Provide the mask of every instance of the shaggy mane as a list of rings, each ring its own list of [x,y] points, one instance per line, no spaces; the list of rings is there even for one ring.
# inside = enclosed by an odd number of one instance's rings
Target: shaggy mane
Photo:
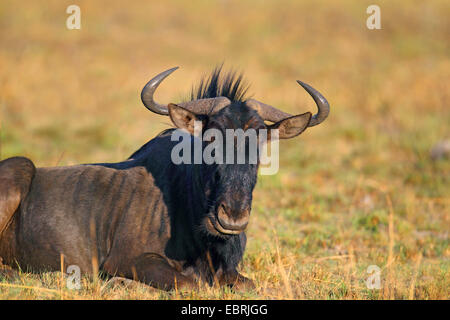
[[[243,80],[243,74],[237,74],[236,71],[232,71],[222,72],[222,65],[215,68],[212,72],[210,76],[206,77],[206,76],[201,79],[197,87],[192,88],[190,96],[191,101],[198,99],[219,97],[221,96],[226,97],[233,102],[243,102],[247,99],[245,96],[249,87]]]

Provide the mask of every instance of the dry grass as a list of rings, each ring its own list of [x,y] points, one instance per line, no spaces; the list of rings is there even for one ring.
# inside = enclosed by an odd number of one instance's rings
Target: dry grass
[[[187,293],[179,292],[164,293],[139,285],[127,287],[84,278],[82,290],[72,291],[65,288],[60,273],[34,275],[25,273],[14,279],[0,278],[0,299],[211,299],[449,299],[450,160],[430,161],[429,150],[437,141],[450,137],[449,86],[449,1],[378,1],[382,11],[382,30],[370,31],[365,26],[367,1],[176,1],[86,1],[76,1],[82,10],[82,30],[73,32],[65,29],[66,7],[74,1],[4,1],[0,3],[0,87],[1,159],[15,155],[27,155],[39,166],[65,165],[87,162],[118,161],[126,157],[167,125],[168,119],[148,113],[139,100],[140,89],[151,76],[176,64],[182,67],[158,91],[158,100],[175,102],[183,98],[198,77],[222,61],[246,72],[254,96],[292,112],[314,110],[312,101],[295,83],[296,78],[306,81],[324,93],[332,105],[331,115],[323,125],[307,131],[299,138],[281,143],[281,170],[276,176],[261,176],[256,190],[247,249],[241,271],[256,281],[257,289],[253,292],[235,292],[214,288],[205,288]],[[381,267],[381,290],[369,290],[365,284],[369,264]]]

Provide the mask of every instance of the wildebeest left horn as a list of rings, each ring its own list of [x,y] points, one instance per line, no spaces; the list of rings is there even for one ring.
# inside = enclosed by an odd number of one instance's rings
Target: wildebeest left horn
[[[329,103],[322,94],[307,84],[301,81],[297,80],[298,83],[309,93],[316,103],[318,110],[317,114],[312,117],[308,127],[311,127],[319,124],[324,121],[327,117],[329,113],[330,109]],[[263,119],[269,121],[273,122],[277,122],[287,118],[292,117],[292,115],[284,112],[278,109],[264,103],[258,101],[254,99],[250,99],[246,101],[248,106],[256,110]]]
[[[174,67],[159,74],[153,78],[146,84],[142,90],[141,95],[141,99],[145,107],[151,111],[158,114],[163,115],[167,115],[169,114],[167,106],[158,103],[154,100],[153,96],[160,83],[168,76],[180,67]]]
[[[163,72],[159,74],[153,78],[146,84],[142,90],[141,95],[141,99],[145,107],[149,110],[155,113],[162,115],[168,115],[169,113],[167,105],[160,104],[155,101],[153,97],[156,90],[162,81],[173,72],[180,67],[174,67]],[[191,101],[180,103],[179,106],[198,114],[203,114],[214,113],[218,111],[226,106],[230,104],[230,100],[225,97],[217,97],[215,98],[207,98]]]

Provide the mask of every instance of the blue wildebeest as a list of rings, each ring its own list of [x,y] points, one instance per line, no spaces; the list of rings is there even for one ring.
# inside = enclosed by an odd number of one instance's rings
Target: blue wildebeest
[[[70,265],[77,265],[83,273],[91,274],[99,271],[103,274],[134,279],[165,290],[196,287],[199,282],[232,286],[252,286],[252,282],[238,273],[237,268],[242,258],[246,244],[245,230],[250,216],[253,190],[257,179],[258,163],[174,164],[171,160],[171,150],[177,142],[171,140],[171,134],[177,129],[168,129],[144,145],[126,161],[63,167],[36,168],[30,159],[19,157],[10,158],[0,162],[0,256],[5,264],[33,272],[60,270],[62,254],[65,268]],[[319,124],[329,115],[329,104],[317,90],[302,82],[297,82],[314,98],[319,112],[313,116],[308,112],[294,116],[256,100],[244,98],[246,88],[242,83],[242,77],[232,73],[224,74],[219,67],[208,77],[203,79],[197,89],[192,91],[190,101],[165,105],[157,103],[153,97],[156,88],[176,67],[160,74],[148,82],[141,94],[142,101],[149,110],[161,115],[168,115],[175,126],[192,134],[194,121],[201,121],[204,130],[214,128],[222,132],[228,129],[279,129],[279,139],[293,138],[309,127]]]

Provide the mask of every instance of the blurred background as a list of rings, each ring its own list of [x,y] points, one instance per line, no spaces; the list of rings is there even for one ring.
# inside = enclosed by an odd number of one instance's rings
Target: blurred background
[[[160,102],[178,102],[186,98],[192,86],[218,64],[244,72],[253,97],[292,113],[315,112],[314,102],[295,82],[298,78],[318,89],[331,103],[331,115],[323,124],[308,130],[298,138],[280,143],[280,173],[274,176],[261,176],[255,194],[253,217],[243,271],[260,282],[263,289],[284,286],[280,298],[449,298],[450,163],[444,151],[432,159],[429,152],[437,143],[450,140],[449,78],[450,74],[450,3],[446,1],[333,1],[311,0],[236,1],[116,1],[58,0],[41,2],[2,0],[0,4],[0,159],[18,155],[30,157],[38,167],[123,160],[170,124],[168,119],[145,110],[140,100],[140,90],[151,77],[173,66],[181,67],[158,88],[157,97]],[[384,290],[370,291],[364,285],[367,265],[383,266]],[[368,30],[366,7],[375,3],[381,7],[381,30]],[[81,30],[68,30],[66,9],[71,3],[81,7]],[[268,289],[261,296],[271,297]]]

